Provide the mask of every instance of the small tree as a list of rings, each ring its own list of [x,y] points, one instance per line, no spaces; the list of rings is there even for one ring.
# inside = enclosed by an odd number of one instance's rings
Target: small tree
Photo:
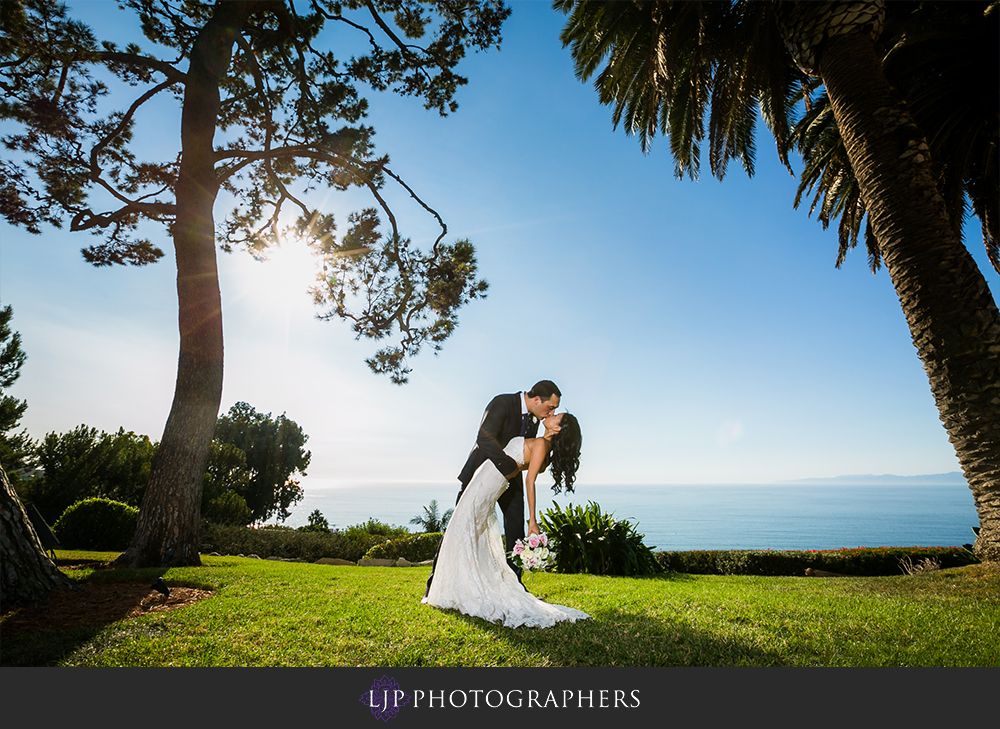
[[[423,515],[419,515],[410,520],[410,524],[421,526],[425,533],[432,533],[443,532],[446,528],[455,509],[450,508],[444,512],[444,514],[439,516],[439,506],[437,500],[431,500],[428,506],[422,507],[424,511]]]
[[[311,512],[308,517],[308,521],[307,525],[299,528],[299,531],[307,531],[323,533],[328,533],[331,531],[328,521],[320,511],[317,509]]]
[[[263,522],[275,515],[283,522],[290,514],[288,508],[302,499],[302,490],[295,476],[305,475],[312,454],[303,447],[308,437],[298,425],[283,414],[275,418],[257,411],[246,402],[238,402],[230,408],[229,413],[218,418],[214,441],[221,445],[230,444],[244,452],[246,460],[247,483],[243,495],[251,511],[251,522]]]

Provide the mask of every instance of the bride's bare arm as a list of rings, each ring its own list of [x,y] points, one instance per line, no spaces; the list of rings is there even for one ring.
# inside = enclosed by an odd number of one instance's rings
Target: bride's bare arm
[[[525,442],[526,449],[530,450],[530,457],[528,458],[527,471],[525,479],[525,492],[528,504],[529,519],[527,535],[538,534],[540,530],[537,525],[535,505],[536,499],[535,480],[542,468],[550,447],[550,442],[544,438],[534,438]]]

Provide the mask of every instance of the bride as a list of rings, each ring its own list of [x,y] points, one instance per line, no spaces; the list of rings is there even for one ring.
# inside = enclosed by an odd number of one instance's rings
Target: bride
[[[467,615],[500,622],[507,627],[549,627],[560,621],[574,621],[590,618],[586,613],[569,607],[544,602],[527,592],[507,563],[495,510],[497,499],[507,487],[507,480],[490,460],[486,460],[478,469],[459,500],[442,540],[432,582],[423,603],[446,609],[455,609]],[[515,460],[522,471],[526,470],[525,485],[529,514],[528,535],[539,533],[535,510],[535,482],[537,475],[551,463],[556,487],[565,483],[567,491],[571,490],[578,466],[582,439],[578,420],[568,412],[549,416],[543,422],[546,432],[539,438],[514,437],[503,450]]]

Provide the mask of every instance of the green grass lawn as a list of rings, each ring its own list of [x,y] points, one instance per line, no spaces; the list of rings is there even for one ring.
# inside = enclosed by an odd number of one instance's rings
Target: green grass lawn
[[[202,567],[161,570],[73,570],[67,574],[83,582],[112,581],[151,583],[161,573],[169,585],[211,589],[213,597],[178,610],[150,614],[101,626],[37,634],[5,635],[0,624],[0,664],[7,666],[815,666],[1000,666],[1000,569],[995,565],[976,565],[912,576],[835,578],[666,575],[643,578],[542,574],[530,578],[529,589],[541,598],[585,610],[593,620],[545,629],[512,629],[419,604],[430,568],[340,567],[206,555]],[[59,557],[111,559],[115,554],[64,552]]]

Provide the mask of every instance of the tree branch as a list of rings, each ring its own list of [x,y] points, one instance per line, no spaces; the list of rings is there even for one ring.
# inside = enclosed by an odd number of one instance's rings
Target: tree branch
[[[179,70],[169,63],[161,60],[140,55],[116,51],[94,52],[94,60],[98,62],[113,63],[145,67],[160,72],[173,83],[187,83],[187,74]]]

